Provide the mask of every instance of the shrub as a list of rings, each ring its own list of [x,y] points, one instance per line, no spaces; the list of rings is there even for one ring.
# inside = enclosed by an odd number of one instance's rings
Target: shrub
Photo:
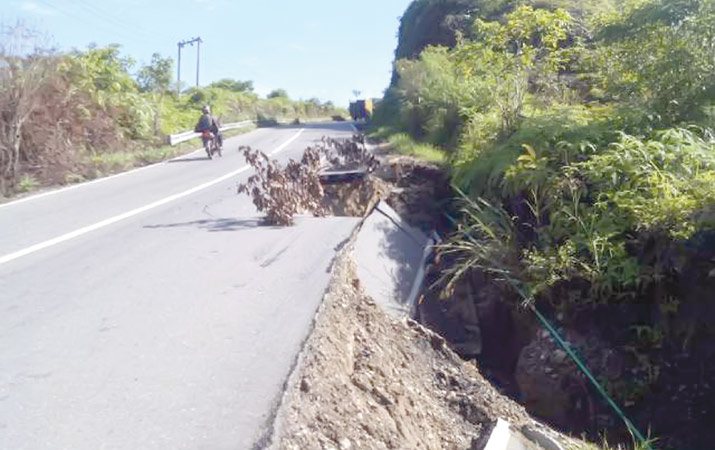
[[[263,152],[242,146],[239,150],[243,152],[247,162],[252,166],[256,173],[250,177],[247,182],[238,186],[238,193],[244,193],[251,196],[252,200],[258,211],[266,213],[265,222],[272,225],[293,225],[293,215],[308,212],[316,214],[322,214],[321,203],[323,191],[318,175],[319,162],[320,158],[317,150],[307,148],[300,163],[291,159],[285,167],[281,167],[276,160],[272,160]]]

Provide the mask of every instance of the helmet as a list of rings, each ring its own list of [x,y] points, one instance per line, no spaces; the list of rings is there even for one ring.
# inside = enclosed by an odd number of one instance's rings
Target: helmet
[[[202,110],[205,113],[210,113],[210,107],[207,105],[203,107]]]

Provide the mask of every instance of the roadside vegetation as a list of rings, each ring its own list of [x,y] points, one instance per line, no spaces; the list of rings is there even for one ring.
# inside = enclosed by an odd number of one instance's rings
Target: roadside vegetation
[[[181,150],[164,145],[169,134],[193,129],[204,105],[210,105],[214,116],[224,123],[246,120],[257,120],[263,123],[275,123],[276,119],[297,119],[345,115],[344,111],[315,99],[296,101],[290,99],[284,90],[277,89],[263,99],[253,91],[253,82],[224,79],[203,87],[183,89],[180,96],[176,91],[173,60],[155,53],[146,65],[139,65],[131,58],[121,54],[119,46],[96,47],[64,53],[49,50],[41,45],[42,41],[19,24],[18,29],[4,30],[0,46],[0,197],[32,190],[42,186],[75,182],[163,159],[176,154]]]
[[[708,449],[714,437],[707,423],[713,416],[715,367],[711,362],[715,352],[715,153],[714,113],[715,83],[715,4],[708,0],[547,1],[415,0],[402,18],[393,81],[373,117],[375,136],[390,139],[398,147],[429,146],[444,157],[454,184],[465,195],[460,231],[445,245],[452,265],[445,269],[453,284],[477,274],[502,291],[501,299],[517,307],[527,302],[548,313],[563,331],[595,334],[603,345],[620,356],[617,371],[590,361],[603,386],[646,428],[652,424],[660,448]],[[595,435],[614,425],[590,416],[588,430]]]
[[[393,150],[397,153],[416,157],[423,160],[435,163],[441,163],[445,161],[446,153],[439,148],[429,143],[421,142],[416,141],[409,133],[396,133],[389,135],[388,140]]]

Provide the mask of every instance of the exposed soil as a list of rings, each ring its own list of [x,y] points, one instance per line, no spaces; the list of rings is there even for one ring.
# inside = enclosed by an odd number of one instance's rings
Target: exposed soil
[[[453,194],[448,177],[443,169],[433,164],[417,160],[410,157],[385,154],[379,157],[381,164],[376,174],[383,179],[392,183],[393,187],[386,201],[404,220],[412,226],[428,233],[435,231],[446,234],[452,227],[444,213],[452,212],[451,208]]]
[[[376,204],[379,199],[386,198],[391,191],[392,187],[385,181],[369,174],[364,178],[359,179],[346,183],[332,184],[323,186],[324,194],[322,205],[326,211],[333,215],[340,216],[349,216],[362,217]]]
[[[482,449],[498,418],[507,419],[513,426],[539,431],[576,448],[575,442],[556,433],[533,420],[520,405],[500,394],[482,375],[476,364],[464,361],[450,347],[444,338],[413,320],[399,321],[388,315],[361,290],[352,256],[353,239],[341,252],[333,268],[331,284],[316,318],[315,328],[305,346],[295,371],[289,381],[276,421],[272,449]],[[448,180],[441,168],[409,158],[378,153],[380,164],[376,171],[362,179],[343,184],[325,186],[326,195],[324,206],[334,214],[365,215],[379,199],[386,200],[408,223],[425,231],[446,231],[449,226],[442,214],[451,196]]]
[[[316,318],[315,328],[304,349],[296,371],[290,379],[276,423],[273,449],[481,449],[497,418],[504,418],[517,427],[528,427],[556,437],[553,432],[533,420],[522,407],[500,394],[481,374],[475,365],[465,362],[450,349],[443,338],[413,321],[396,321],[385,313],[361,291],[354,264],[351,259],[352,243],[343,250],[333,270],[333,279]]]
[[[420,322],[443,337],[451,348],[473,367],[477,363],[481,373],[503,394],[524,405],[528,412],[562,431],[598,440],[605,434],[611,442],[631,443],[632,439],[620,420],[594,390],[566,354],[536,322],[532,314],[519,307],[519,300],[511,290],[474,270],[459,283],[450,298],[444,299],[439,288],[425,292],[418,309]],[[658,348],[629,350],[633,324],[649,323],[652,307],[647,304],[634,304],[586,310],[564,321],[545,304],[539,306],[571,344],[641,430],[658,438],[658,449],[711,449],[715,431],[711,426],[715,401],[715,347],[705,331],[715,316],[715,307],[707,300],[715,282],[711,277],[696,283],[700,290],[685,297],[694,299],[682,306],[680,317],[699,318],[682,324],[674,321],[669,327],[700,338],[685,348],[665,342]],[[452,194],[447,176],[439,167],[408,157],[390,154],[388,148],[373,148],[381,163],[372,176],[351,186],[339,188],[332,195],[332,212],[363,215],[378,197],[384,199],[410,224],[427,232],[450,233],[450,226],[443,213],[450,212]],[[378,314],[371,302],[356,291],[345,297],[353,299],[341,307],[350,313],[333,321],[348,320],[346,335],[332,344],[344,345],[354,353],[349,362],[354,368],[340,375],[333,386],[311,398],[337,400],[341,394],[353,404],[357,395],[369,395],[380,406],[379,392],[405,402],[426,401],[430,412],[452,404],[439,396],[397,393],[389,382],[407,376],[399,369],[394,369],[396,378],[382,368],[384,362],[389,368],[394,354],[375,352],[368,346],[369,358],[355,352],[365,341],[382,349],[378,335],[396,335],[405,341],[404,333],[374,320],[371,315]],[[376,416],[379,424],[386,421],[394,428],[380,426],[387,434],[375,433],[384,440],[365,441],[365,448],[394,445],[404,448],[468,448],[465,443],[482,435],[477,429],[495,417],[486,413],[489,420],[465,432],[464,419],[444,413],[425,422],[422,416],[403,418],[397,404],[389,403],[386,414]],[[396,435],[404,440],[418,423],[426,429],[449,430],[448,423],[464,440],[445,442],[429,439],[425,447],[413,447],[411,441],[394,441]],[[418,365],[409,350],[401,350],[400,357],[413,358],[409,363],[399,360],[399,367],[417,371],[413,385],[430,394],[434,388],[422,380],[428,367],[436,373],[444,360],[426,354]],[[364,408],[375,408],[363,398],[355,411],[346,406],[336,407],[337,416],[316,412],[315,420],[341,430],[346,417],[364,417]],[[433,261],[428,269],[426,286],[435,284],[448,261]],[[713,259],[715,244],[697,246],[698,252],[707,254],[694,260]],[[327,433],[324,448],[339,447],[341,436]],[[341,388],[339,383],[348,383],[352,388]]]
[[[605,435],[611,443],[631,444],[633,439],[623,423],[550,336],[536,322],[532,314],[519,307],[519,299],[503,285],[474,270],[458,284],[450,298],[443,299],[439,288],[426,292],[419,309],[421,321],[446,338],[450,345],[464,359],[477,361],[485,376],[503,393],[523,405],[529,413],[562,432],[586,436],[596,441]],[[565,321],[544,304],[539,306],[584,361],[592,372],[642,432],[657,438],[657,449],[710,450],[715,436],[712,426],[715,408],[715,342],[704,327],[698,330],[687,349],[664,340],[650,348],[633,348],[634,325],[648,323],[651,307],[647,305],[614,305],[588,309]],[[696,316],[701,319],[714,317],[706,307],[708,295],[700,295]],[[428,286],[437,280],[444,266],[435,264],[428,273]]]
[[[447,175],[441,167],[410,157],[390,154],[388,149],[378,146],[369,146],[369,150],[374,153],[377,162],[375,170],[364,177],[348,182],[323,185],[324,193],[323,206],[332,215],[364,216],[380,200],[384,200],[410,225],[427,233],[434,231],[445,233],[450,229],[450,225],[443,212],[450,212],[452,193]]]

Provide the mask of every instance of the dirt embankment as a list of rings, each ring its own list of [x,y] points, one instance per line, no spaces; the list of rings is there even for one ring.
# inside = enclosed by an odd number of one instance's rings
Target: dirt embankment
[[[351,255],[352,243],[345,248],[334,266],[332,281],[316,319],[315,328],[302,353],[296,372],[292,375],[276,423],[273,449],[482,449],[495,421],[502,418],[519,427],[535,428],[554,435],[551,431],[531,419],[522,407],[500,394],[480,373],[476,366],[460,359],[447,345],[444,339],[413,321],[393,320],[362,292]]]
[[[419,321],[439,335],[413,322],[396,322],[383,313],[361,290],[348,251],[337,264],[332,287],[318,316],[316,329],[286,396],[274,448],[336,448],[481,448],[490,428],[499,416],[519,425],[534,424],[524,409],[499,392],[520,401],[531,414],[562,430],[581,435],[586,432],[596,440],[606,431],[610,441],[630,442],[621,423],[594,392],[563,350],[556,347],[547,333],[539,328],[533,317],[519,307],[513,292],[476,270],[466,275],[445,302],[438,281],[447,261],[432,261],[427,270],[427,288],[418,308]],[[366,179],[326,189],[325,209],[337,215],[363,215],[380,196],[409,224],[424,231],[439,230],[443,235],[451,230],[442,213],[450,209],[451,192],[447,176],[440,168],[408,158],[377,151],[380,166]],[[660,376],[676,389],[665,389],[649,400],[652,410],[646,415],[629,412],[638,424],[658,424],[656,435],[664,448],[691,448],[681,442],[684,435],[693,449],[710,442],[705,429],[712,383],[707,377],[713,366],[708,359],[685,355]],[[623,385],[641,382],[645,374],[626,368],[627,357],[604,338],[602,332],[622,326],[613,317],[627,318],[623,313],[592,316],[583,329],[573,326],[560,330],[599,378],[619,393]],[[589,448],[583,442],[569,441],[567,448]],[[498,393],[482,375],[498,385]],[[667,414],[677,406],[678,415]]]
[[[444,338],[413,320],[395,320],[362,291],[353,256],[355,235],[338,257],[333,268],[331,284],[316,318],[315,327],[302,352],[297,366],[289,381],[275,423],[271,449],[483,449],[498,418],[505,419],[517,428],[536,430],[559,441],[569,443],[568,448],[580,448],[581,443],[569,439],[538,423],[519,405],[502,394],[484,377],[475,363],[462,360]],[[451,198],[448,178],[440,168],[408,158],[382,153],[377,151],[380,164],[373,173],[362,179],[326,187],[323,204],[326,210],[338,215],[364,215],[378,199],[384,200],[411,225],[424,231],[448,231],[449,225],[442,214]]]

